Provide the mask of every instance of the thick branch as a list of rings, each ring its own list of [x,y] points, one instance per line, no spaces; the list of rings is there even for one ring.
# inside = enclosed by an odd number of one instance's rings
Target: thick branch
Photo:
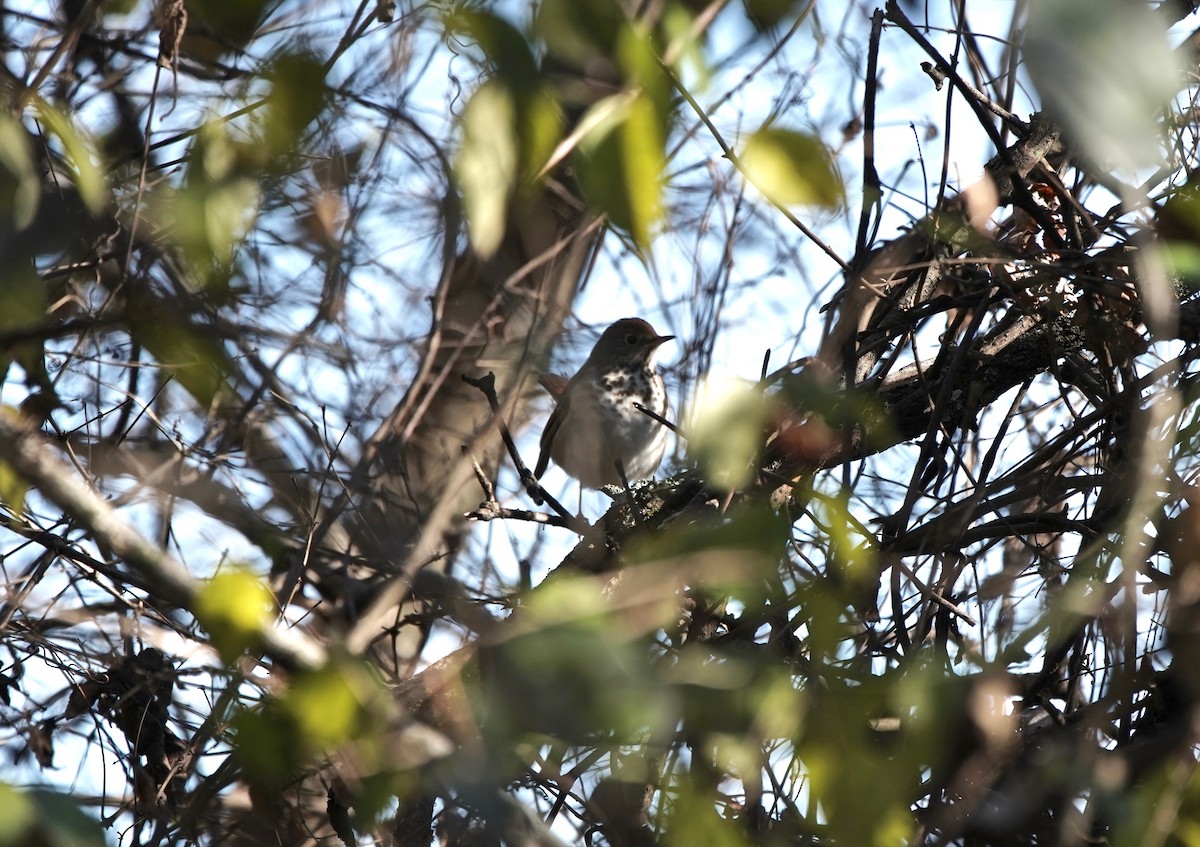
[[[51,446],[36,433],[10,414],[0,414],[0,459],[9,464],[49,499],[152,584],[158,597],[179,608],[187,610],[192,607],[201,585],[182,564],[144,537],[78,477],[72,469],[55,457]],[[262,633],[264,652],[285,667],[294,668],[319,666],[324,660],[324,650],[299,631],[267,627]]]

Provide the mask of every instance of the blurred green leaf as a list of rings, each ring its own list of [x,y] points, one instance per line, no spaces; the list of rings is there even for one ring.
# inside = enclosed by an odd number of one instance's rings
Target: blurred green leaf
[[[190,323],[179,308],[143,290],[135,288],[128,293],[125,315],[131,332],[154,357],[163,369],[172,372],[176,381],[203,407],[207,407],[226,389],[226,377],[230,369],[224,350],[210,328]]]
[[[0,461],[0,504],[15,514],[20,514],[23,508],[25,495],[28,490],[28,483],[21,475],[6,462]],[[0,407],[0,414],[19,415],[18,411],[9,407]]]
[[[782,205],[803,204],[834,208],[841,204],[843,197],[843,188],[830,152],[818,139],[802,133],[778,128],[766,128],[757,132],[748,139],[741,158],[750,181],[771,200]]]
[[[346,741],[363,729],[370,684],[369,678],[349,663],[342,665],[331,663],[322,668],[298,675],[281,700],[301,737],[316,750],[326,750]]]
[[[369,666],[360,659],[335,655],[323,667],[295,672],[286,688],[257,708],[242,711],[234,719],[237,754],[254,780],[263,785],[277,785],[314,760],[348,744],[353,745],[353,756],[360,778],[409,763],[398,757],[397,752],[381,743],[395,704],[392,698]],[[440,736],[429,749],[429,755],[446,755]]]
[[[670,113],[670,85],[658,62],[648,36],[628,24],[620,30],[617,46],[618,63],[626,82],[626,91],[596,102],[581,119],[579,127],[587,129],[577,149],[574,160],[585,195],[596,208],[607,215],[613,224],[626,232],[640,248],[647,249],[655,226],[662,216],[662,177],[665,164],[665,143]]]
[[[325,67],[315,56],[303,53],[286,53],[274,59],[266,75],[271,87],[262,116],[265,146],[271,158],[285,157],[293,152],[305,128],[319,116],[326,105],[328,92],[325,80]]]
[[[491,256],[500,244],[514,200],[521,201],[559,141],[562,125],[561,109],[546,90],[520,91],[495,78],[482,85],[468,103],[462,117],[462,139],[454,164],[456,177],[463,195],[469,235],[475,251],[484,258]]]
[[[104,847],[105,841],[98,822],[88,817],[69,796],[45,789],[35,789],[23,792],[0,782],[0,847],[26,847],[31,844],[40,847]]]
[[[469,236],[476,252],[483,258],[490,257],[500,245],[506,226],[509,201],[516,183],[520,157],[519,142],[515,131],[516,109],[510,88],[493,79],[481,87],[469,101],[462,117],[462,141],[455,163],[455,171],[463,196]]]
[[[876,679],[855,686],[833,681],[813,698],[803,738],[798,745],[799,756],[807,770],[813,801],[819,804],[827,823],[831,841],[837,843],[884,846],[905,843],[911,838],[914,822],[909,808],[925,775],[923,768],[881,746],[872,734],[870,719],[886,713],[890,680]]]
[[[544,41],[555,60],[576,68],[588,68],[603,76],[605,66],[612,68],[619,33],[628,24],[618,4],[605,0],[545,0],[539,5],[534,22],[534,32]]]
[[[755,28],[761,31],[770,30],[797,13],[801,7],[809,6],[813,0],[742,0],[746,15]]]
[[[822,517],[829,534],[829,559],[839,567],[841,576],[852,583],[871,584],[878,578],[875,550],[852,517],[849,508],[849,492],[840,489],[832,495],[814,491],[813,496],[819,503]]]
[[[643,93],[628,95],[615,95],[599,102],[593,107],[592,116],[600,116],[593,131],[585,136],[578,148],[575,163],[587,198],[598,210],[606,214],[614,225],[628,233],[639,247],[648,249],[653,225],[661,218],[661,175],[664,162],[659,125],[661,120]]]
[[[538,67],[527,38],[511,24],[500,17],[488,12],[459,5],[445,20],[447,30],[473,41],[477,44],[494,67],[498,78],[518,88],[532,88],[537,86]]]
[[[0,116],[0,187],[0,214],[7,214],[16,230],[23,230],[34,220],[40,200],[41,185],[35,168],[31,143],[25,127],[5,111]]]
[[[754,383],[738,379],[709,376],[697,389],[686,426],[689,458],[699,463],[702,474],[717,486],[735,488],[743,487],[756,473],[755,461],[762,449],[768,420],[773,404]]]
[[[708,847],[748,847],[751,843],[744,823],[726,820],[718,814],[709,789],[700,782],[684,780],[676,783],[673,801],[666,811],[662,843],[668,847],[694,847],[699,844]]]
[[[0,847],[17,847],[28,843],[27,833],[35,821],[35,810],[28,796],[5,783],[0,782]]]
[[[46,313],[48,305],[45,284],[30,265],[22,263],[15,267],[8,268],[0,288],[0,340],[6,334],[35,331],[47,323]],[[49,381],[45,376],[44,341],[36,335],[32,338],[5,345],[0,341],[0,362],[10,359],[20,365],[30,383],[45,383]]]
[[[104,170],[98,166],[91,147],[69,119],[59,110],[42,98],[34,98],[33,104],[38,117],[52,135],[58,138],[63,147],[68,162],[73,170],[72,177],[81,199],[91,214],[98,215],[108,206],[110,198]]]
[[[645,639],[679,612],[673,581],[656,578],[640,581],[617,596],[606,596],[600,579],[558,577],[532,593],[520,610],[513,633],[499,643],[487,645],[480,654],[480,672],[475,700],[479,716],[497,738],[547,735],[578,743],[600,732],[631,740],[658,735],[672,725],[675,706],[670,690],[657,679],[646,659]]]
[[[151,192],[144,207],[147,219],[154,225],[160,237],[183,249],[190,280],[198,288],[205,289],[210,297],[220,297],[227,290],[237,252],[257,220],[261,198],[262,168],[271,169],[275,158],[265,144],[254,145],[233,140],[227,127],[211,122],[202,127],[193,145],[184,182],[178,187],[163,185]]]
[[[225,661],[232,662],[246,651],[258,645],[263,631],[271,622],[274,612],[274,598],[263,582],[250,571],[237,566],[220,571],[197,594],[193,609],[196,618],[209,634],[214,645]]]
[[[695,19],[686,8],[680,5],[672,5],[665,11],[662,27],[668,43],[676,51],[672,67],[678,72],[686,68],[694,75],[696,88],[701,89],[707,87],[710,72],[701,40],[694,33]]]
[[[1172,48],[1167,36],[1166,18],[1147,5],[1114,0],[1045,0],[1032,4],[1024,32],[1023,52],[1027,71],[1046,109],[1071,137],[1072,144],[1100,166],[1133,169],[1158,165],[1164,160],[1162,116],[1171,97],[1183,86],[1187,69],[1181,66],[1182,53]]]
[[[240,52],[246,48],[261,26],[269,7],[277,5],[268,0],[188,0],[189,23],[183,42],[184,51],[199,59],[213,61],[230,52]]]
[[[49,847],[105,847],[105,839],[98,823],[86,815],[72,798],[57,792],[41,789],[34,789],[27,794],[34,801],[35,813],[44,843]]]

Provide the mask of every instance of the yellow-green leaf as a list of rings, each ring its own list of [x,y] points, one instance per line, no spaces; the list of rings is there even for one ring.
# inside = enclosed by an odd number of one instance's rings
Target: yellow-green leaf
[[[107,183],[103,169],[98,166],[93,151],[71,121],[59,110],[43,99],[37,97],[33,104],[38,117],[43,124],[61,143],[68,162],[73,170],[73,179],[81,200],[91,214],[98,215],[108,206],[109,195]]]
[[[626,92],[600,100],[585,115],[579,125],[589,127],[580,142],[574,161],[589,203],[608,216],[613,224],[629,233],[639,246],[648,247],[653,224],[661,217],[661,175],[664,161],[660,120],[648,98],[641,92]]]
[[[706,380],[699,389],[687,427],[689,453],[699,462],[703,474],[718,485],[736,488],[745,484],[754,472],[754,460],[761,448],[770,407],[768,399],[750,383],[741,380],[717,377]]]
[[[24,498],[28,488],[28,483],[13,467],[6,462],[0,461],[0,503],[13,513],[19,514],[23,508]],[[3,412],[7,414],[18,414],[17,410],[12,410],[6,407]]]
[[[350,739],[362,728],[366,714],[365,701],[370,693],[365,689],[369,682],[359,670],[347,664],[330,664],[320,669],[298,675],[281,700],[283,706],[294,722],[296,728],[306,744],[311,744],[314,752],[328,749]]]
[[[499,246],[505,230],[508,205],[516,180],[520,157],[519,142],[515,134],[516,107],[511,89],[494,79],[482,86],[469,101],[463,115],[462,124],[463,137],[456,161],[456,174],[463,196],[469,236],[476,252],[485,258],[491,256]]]
[[[267,74],[271,87],[265,109],[262,113],[264,142],[273,159],[292,153],[306,127],[320,115],[326,103],[327,87],[325,81],[326,71],[322,62],[312,55],[300,53],[277,56]]]
[[[842,202],[843,188],[829,151],[818,139],[800,132],[777,128],[765,128],[750,137],[741,156],[741,160],[750,181],[771,200],[782,205],[809,204],[833,209]]]
[[[193,611],[197,619],[210,635],[215,646],[224,660],[231,661],[258,644],[263,631],[270,623],[274,609],[274,598],[262,581],[246,569],[237,567],[224,570],[212,578],[198,593]]]
[[[23,125],[6,113],[0,112],[0,216],[6,212],[10,215],[15,229],[23,230],[33,221],[39,205],[41,186],[34,166],[29,136]]]
[[[33,332],[27,339],[0,346],[0,361],[13,360],[25,370],[27,381],[47,384],[44,355],[44,341],[35,331],[46,324],[47,301],[45,284],[30,265],[23,264],[8,269],[7,275],[0,285],[0,336],[10,333]]]
[[[33,805],[27,796],[6,783],[0,783],[0,847],[7,847],[26,844],[28,831],[35,821],[35,815]]]

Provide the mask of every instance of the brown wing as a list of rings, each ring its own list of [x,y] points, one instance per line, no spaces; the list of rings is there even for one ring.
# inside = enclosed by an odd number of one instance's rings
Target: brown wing
[[[540,450],[534,474],[535,478],[540,478],[547,468],[551,458],[551,447],[554,437],[565,419],[568,405],[566,391],[569,381],[567,377],[547,372],[539,377],[539,383],[555,399],[555,406],[543,430],[540,441]]]
[[[557,401],[561,398],[569,382],[568,378],[559,374],[550,373],[546,373],[539,376],[538,381],[541,386]]]

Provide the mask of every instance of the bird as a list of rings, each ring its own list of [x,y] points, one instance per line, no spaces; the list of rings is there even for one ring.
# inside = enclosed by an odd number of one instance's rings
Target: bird
[[[624,318],[613,323],[603,332],[579,371],[568,380],[554,374],[546,374],[539,380],[557,401],[540,438],[540,451],[534,475],[539,480],[552,460],[585,488],[593,489],[651,477],[660,463],[667,443],[667,427],[636,407],[636,403],[664,418],[669,407],[663,380],[654,363],[659,347],[675,336],[657,334],[651,324],[640,318]]]

